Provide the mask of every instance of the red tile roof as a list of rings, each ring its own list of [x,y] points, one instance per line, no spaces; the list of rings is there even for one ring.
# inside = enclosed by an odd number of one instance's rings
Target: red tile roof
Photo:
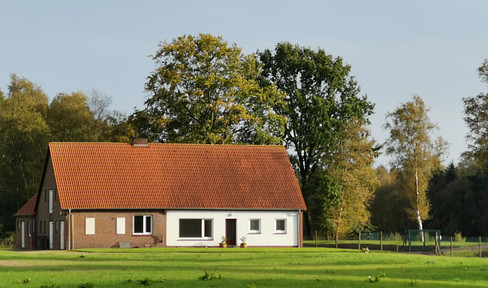
[[[18,212],[13,215],[16,216],[32,216],[37,214],[36,209],[37,199],[38,193],[35,193],[29,200]]]
[[[284,147],[277,146],[226,145],[162,144],[149,144],[145,146],[136,146],[120,143],[49,143],[49,154],[52,160],[60,202],[62,209],[140,209],[147,208],[222,209],[267,209],[302,210],[306,208],[297,180]]]

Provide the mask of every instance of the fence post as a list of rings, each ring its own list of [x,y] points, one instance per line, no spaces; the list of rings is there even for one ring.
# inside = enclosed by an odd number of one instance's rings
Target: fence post
[[[450,254],[452,258],[453,255],[453,240],[451,235],[450,240]]]
[[[438,232],[435,232],[435,251],[436,255],[440,255],[441,254],[440,251],[439,239],[437,238],[439,237]]]
[[[482,238],[483,237],[479,236],[479,256],[481,259],[482,255],[481,244]]]
[[[359,232],[358,236],[359,234],[358,241],[358,250],[362,249],[361,248],[361,231],[359,231]]]
[[[315,231],[315,246],[317,249],[318,245],[318,234],[316,229]]]
[[[380,231],[380,251],[383,251],[383,238],[382,231]]]

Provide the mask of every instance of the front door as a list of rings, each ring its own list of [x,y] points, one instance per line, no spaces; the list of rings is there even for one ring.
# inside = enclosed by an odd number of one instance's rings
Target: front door
[[[236,245],[236,219],[226,219],[226,235],[227,245]]]

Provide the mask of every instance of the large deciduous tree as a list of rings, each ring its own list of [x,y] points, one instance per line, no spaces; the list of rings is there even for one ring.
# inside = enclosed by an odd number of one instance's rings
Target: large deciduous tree
[[[4,224],[5,230],[13,230],[15,221],[12,216],[35,192],[38,186],[49,135],[49,129],[45,121],[48,107],[48,99],[40,87],[25,79],[12,74],[7,95],[4,99],[0,99],[0,198],[0,223]]]
[[[80,92],[74,92],[76,93],[69,94],[59,93],[51,102],[48,111],[48,115],[47,122],[51,131],[51,141],[72,142],[94,141],[96,136],[92,133],[94,120],[93,115],[88,106],[86,96]]]
[[[470,131],[466,137],[469,142],[468,150],[464,154],[466,160],[474,162],[481,166],[488,162],[488,93],[481,93],[476,96],[463,98],[464,106],[464,112],[465,116],[464,119]],[[488,83],[488,59],[485,59],[482,65],[478,69],[479,75],[483,82]]]
[[[341,148],[336,150],[336,154],[326,158],[329,160],[326,174],[340,184],[337,189],[340,199],[339,205],[333,205],[325,212],[331,220],[332,226],[330,230],[334,231],[336,239],[348,232],[353,231],[360,232],[362,228],[370,224],[370,214],[369,207],[374,195],[375,190],[380,184],[373,166],[375,155],[374,146],[375,144],[373,140],[369,139],[369,131],[362,126],[360,122],[352,121],[346,126],[344,133],[339,142]]]
[[[157,66],[148,78],[145,87],[151,96],[145,103],[145,109],[132,114],[131,121],[137,136],[147,136],[150,140],[160,142],[229,143],[277,144],[282,142],[285,118],[275,112],[275,108],[283,104],[283,96],[273,85],[262,88],[259,84],[260,68],[254,55],[244,55],[239,47],[230,45],[221,38],[206,34],[201,34],[196,37],[190,35],[177,38],[168,44],[162,43],[153,58]]]
[[[399,170],[399,176],[405,194],[409,202],[409,206],[407,212],[411,220],[417,221],[418,230],[423,230],[423,220],[429,217],[429,213],[430,205],[426,193],[429,181],[432,177],[434,172],[441,168],[441,158],[447,146],[446,142],[440,137],[436,141],[432,140],[432,133],[436,129],[436,125],[429,120],[428,113],[429,109],[425,105],[423,100],[418,96],[414,95],[412,100],[402,104],[394,111],[387,114],[387,120],[385,127],[389,132],[389,138],[385,144],[387,154],[393,157],[391,163],[393,168]]]
[[[309,211],[305,224],[309,231],[323,227],[325,222],[330,221],[323,213],[331,207],[340,203],[340,194],[337,189],[342,184],[325,174],[330,162],[325,160],[331,155],[337,155],[344,132],[349,122],[356,121],[361,125],[367,124],[369,115],[373,114],[373,104],[369,102],[365,96],[358,96],[360,91],[358,84],[350,74],[351,66],[344,64],[340,57],[335,58],[327,54],[322,49],[314,50],[287,43],[278,43],[274,50],[267,50],[259,52],[260,60],[263,64],[263,73],[264,83],[275,84],[281,92],[285,93],[286,104],[279,112],[288,119],[286,126],[284,139],[287,147],[292,153],[292,161],[297,171],[306,203]]]

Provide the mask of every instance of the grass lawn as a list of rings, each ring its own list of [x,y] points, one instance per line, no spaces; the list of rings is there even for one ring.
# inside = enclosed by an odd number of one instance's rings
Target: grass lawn
[[[63,251],[19,252],[0,250],[0,287],[128,287],[267,287],[454,287],[488,287],[488,258],[466,258],[442,256],[431,256],[372,251],[368,253],[352,250],[341,250],[322,248],[273,248],[223,249],[217,248],[179,249],[103,249],[67,252]]]

